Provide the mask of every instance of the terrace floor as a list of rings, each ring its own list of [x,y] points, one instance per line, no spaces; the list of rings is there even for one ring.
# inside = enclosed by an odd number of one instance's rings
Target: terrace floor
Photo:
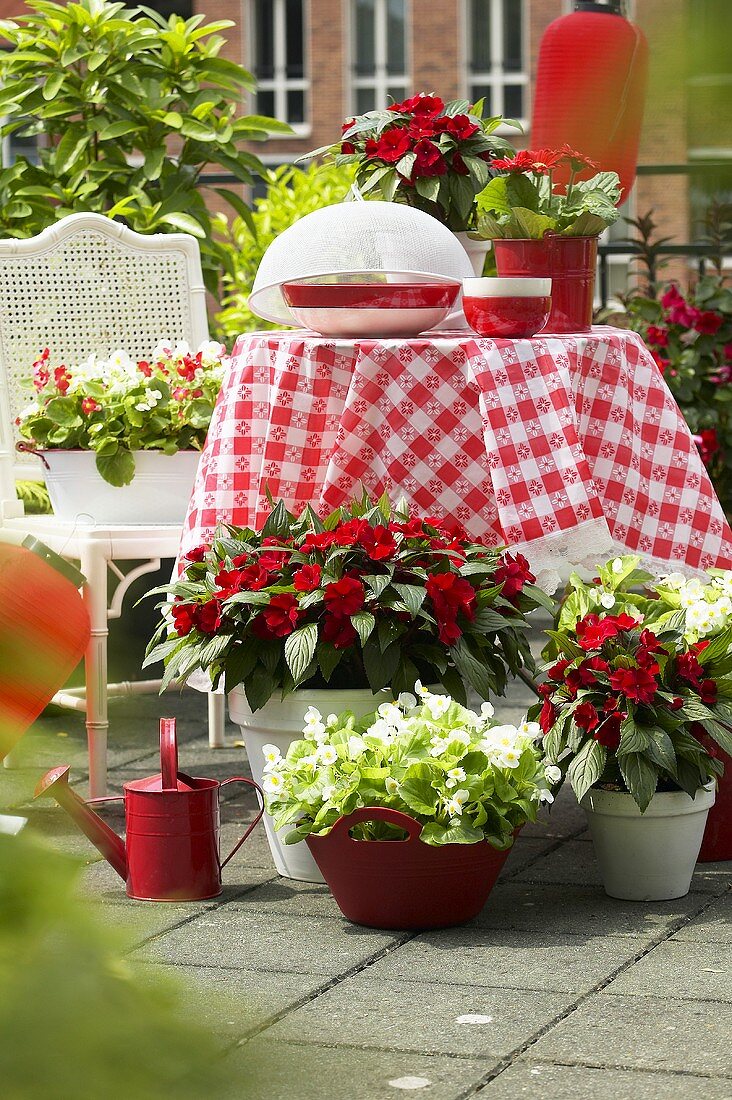
[[[601,889],[583,815],[567,790],[539,824],[524,829],[482,914],[468,926],[426,934],[390,933],[353,926],[344,920],[326,888],[279,879],[271,862],[263,829],[259,827],[227,868],[223,896],[205,903],[155,904],[127,900],[120,880],[56,805],[46,801],[27,808],[27,796],[41,771],[59,762],[70,761],[76,781],[84,788],[85,740],[79,716],[45,717],[25,740],[19,769],[0,772],[3,805],[25,806],[31,825],[88,862],[83,887],[90,901],[104,906],[106,919],[127,927],[132,938],[130,958],[148,978],[168,967],[181,978],[182,1011],[203,1021],[219,1035],[229,1085],[215,1100],[385,1100],[409,1091],[436,1100],[463,1100],[476,1096],[507,1100],[538,1094],[551,1100],[732,1100],[732,924],[729,920],[732,864],[699,864],[689,896],[669,903],[630,903],[609,899]],[[158,698],[139,698],[112,704],[111,787],[156,771]],[[235,728],[227,727],[229,747],[212,753],[207,747],[204,697],[190,693],[165,696],[164,711],[178,716],[183,770],[223,778],[246,768]],[[228,849],[253,815],[252,795],[226,789],[222,849]],[[530,698],[519,684],[497,710],[503,720],[518,719]],[[122,818],[108,810],[109,821],[118,828]]]

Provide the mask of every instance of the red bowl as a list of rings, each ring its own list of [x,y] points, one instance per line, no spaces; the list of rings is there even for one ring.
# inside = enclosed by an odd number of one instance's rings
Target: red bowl
[[[481,336],[504,338],[527,338],[535,335],[543,329],[547,322],[551,311],[551,297],[519,297],[515,296],[473,297],[463,296],[463,309],[469,325]]]
[[[438,325],[447,317],[460,291],[458,282],[339,283],[289,282],[282,284],[282,294],[295,320],[302,325],[324,335],[352,338],[412,336]]]

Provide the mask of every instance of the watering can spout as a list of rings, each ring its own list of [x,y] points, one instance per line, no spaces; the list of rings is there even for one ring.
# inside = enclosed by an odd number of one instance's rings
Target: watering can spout
[[[127,881],[127,860],[124,842],[84,801],[69,785],[68,779],[70,767],[65,764],[52,769],[39,781],[34,794],[35,799],[49,793],[66,811],[117,872],[123,880]]]

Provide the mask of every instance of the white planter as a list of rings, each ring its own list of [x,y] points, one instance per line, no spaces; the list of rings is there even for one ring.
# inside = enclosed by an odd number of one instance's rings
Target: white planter
[[[656,793],[643,815],[628,793],[591,789],[580,802],[587,815],[594,848],[605,890],[609,896],[628,900],[647,901],[670,900],[688,894],[708,815],[715,800],[714,784],[710,783],[698,790],[694,799],[682,791]]]
[[[381,700],[368,689],[338,690],[321,689],[297,690],[283,701],[273,698],[261,709],[253,713],[248,705],[244,689],[240,686],[229,692],[229,710],[232,721],[240,727],[245,745],[253,778],[261,785],[264,767],[263,746],[268,743],[276,745],[284,757],[292,742],[302,737],[303,718],[308,706],[314,706],[324,715],[350,710],[360,717],[376,709]],[[323,878],[305,842],[287,846],[282,838],[289,830],[275,830],[271,817],[265,813],[264,823],[273,859],[278,873],[284,877],[310,882],[323,883]]]
[[[467,232],[455,232],[455,236],[463,247],[467,253],[472,265],[475,277],[481,277],[483,273],[483,269],[486,256],[492,245],[492,241],[488,240],[475,240],[471,238]]]
[[[129,485],[120,487],[112,486],[101,477],[96,468],[96,454],[92,451],[43,450],[45,479],[55,514],[61,521],[74,522],[78,519],[109,525],[126,524],[183,524],[195,479],[200,451],[181,451],[171,456],[155,451],[134,451],[135,473],[133,481]]]

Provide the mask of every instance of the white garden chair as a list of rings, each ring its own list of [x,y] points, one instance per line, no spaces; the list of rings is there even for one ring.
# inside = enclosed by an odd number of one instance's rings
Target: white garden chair
[[[194,349],[208,337],[205,294],[197,240],[187,235],[141,235],[99,214],[81,213],[67,216],[32,239],[0,239],[0,524],[35,536],[65,557],[77,560],[86,579],[84,594],[91,620],[91,640],[85,658],[85,688],[64,690],[55,697],[56,704],[85,712],[89,750],[90,795],[96,798],[106,793],[107,770],[108,697],[158,691],[161,682],[151,680],[107,685],[108,620],[120,617],[124,596],[133,580],[160,567],[160,559],[176,557],[181,531],[178,525],[103,526],[60,523],[54,516],[25,516],[15,493],[15,478],[42,478],[42,470],[36,459],[16,453],[15,417],[29,402],[29,390],[21,385],[39,351],[48,345],[58,361],[81,362],[93,351],[102,357],[121,347],[136,359],[149,358],[159,338],[187,340]],[[212,747],[223,744],[224,696],[210,694],[209,699],[209,736]],[[125,574],[116,563],[124,561],[143,561]],[[109,572],[118,580],[112,596],[108,592]]]

